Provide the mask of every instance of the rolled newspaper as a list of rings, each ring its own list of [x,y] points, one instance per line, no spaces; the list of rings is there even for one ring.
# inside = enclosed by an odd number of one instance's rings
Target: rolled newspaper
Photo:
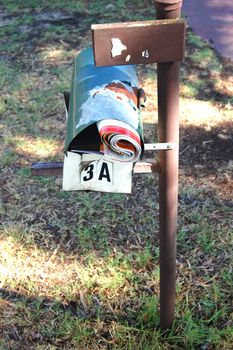
[[[116,120],[110,119],[98,121],[97,125],[102,143],[103,143],[102,151],[106,157],[108,156],[119,161],[128,162],[136,162],[140,157],[142,150],[140,137],[137,131],[126,123]]]

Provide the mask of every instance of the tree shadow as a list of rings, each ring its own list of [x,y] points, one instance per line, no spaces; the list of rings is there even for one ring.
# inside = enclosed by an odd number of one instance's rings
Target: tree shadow
[[[181,92],[184,97],[191,97],[200,100],[216,102],[225,105],[230,103],[231,104],[233,100],[233,95],[232,95],[230,78],[233,73],[233,62],[222,57],[206,42],[192,32],[189,27],[187,30],[187,42],[185,59],[181,66]]]
[[[73,300],[63,302],[50,298],[44,298],[40,296],[28,296],[20,292],[6,288],[0,288],[0,293],[1,305],[0,305],[2,325],[0,331],[1,339],[4,343],[0,341],[0,345],[5,346],[4,349],[21,349],[25,350],[33,348],[37,345],[47,344],[56,345],[57,341],[62,345],[70,342],[64,332],[66,326],[64,320],[73,325],[77,322],[85,322],[85,320],[97,319],[100,311],[100,304],[97,298],[93,298],[92,309],[87,311],[80,298]],[[38,327],[40,323],[42,327]],[[52,324],[56,324],[55,328]],[[46,329],[50,329],[49,333]],[[9,313],[11,316],[9,320]],[[4,307],[4,302],[6,306]]]
[[[202,165],[205,175],[216,174],[217,168],[233,160],[232,146],[233,132],[233,122],[224,122],[226,123],[221,123],[214,127],[206,128],[199,126],[181,126],[180,131],[180,163],[181,167],[189,169],[192,174],[195,174],[195,165]]]

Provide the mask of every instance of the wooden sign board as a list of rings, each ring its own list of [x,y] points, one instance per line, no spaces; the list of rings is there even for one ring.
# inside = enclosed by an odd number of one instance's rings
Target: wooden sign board
[[[158,20],[148,21],[128,22],[108,24],[99,24],[91,26],[95,61],[96,66],[108,66],[132,64],[145,64],[163,62],[171,62],[182,61],[184,57],[185,37],[185,21],[182,19],[171,19],[169,20]]]

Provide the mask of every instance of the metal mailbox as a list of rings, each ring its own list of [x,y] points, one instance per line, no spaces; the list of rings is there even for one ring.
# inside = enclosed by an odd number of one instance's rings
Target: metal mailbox
[[[69,104],[66,139],[65,146],[65,153],[68,151],[86,151],[95,152],[100,150],[101,142],[100,135],[98,131],[97,123],[101,121],[110,119],[126,123],[130,127],[137,131],[140,137],[141,145],[143,150],[143,132],[139,106],[139,92],[141,91],[138,86],[138,79],[135,66],[95,67],[93,53],[91,47],[83,51],[76,57],[74,67],[71,88]]]
[[[105,163],[101,163],[104,168],[106,166],[106,173],[110,168],[113,178],[117,177],[116,171],[126,174],[122,168],[128,169],[128,173],[132,174],[133,163],[137,162],[143,152],[144,147],[143,140],[143,131],[140,110],[140,104],[143,98],[142,90],[139,87],[138,77],[135,67],[130,65],[124,66],[100,67],[96,67],[94,63],[93,50],[89,48],[83,51],[76,57],[74,65],[68,109],[67,130],[65,145],[65,151],[64,170],[63,175],[67,172],[66,167],[69,162],[69,182],[73,179],[70,177],[72,165],[70,159],[74,162],[74,158],[77,157],[77,161],[81,163],[87,164],[86,170],[81,164],[79,167],[86,175],[81,176],[79,180],[80,184],[78,188],[74,186],[64,186],[63,180],[63,189],[82,189],[100,190],[100,185],[95,189],[95,186],[99,179],[98,175],[94,174],[90,167],[91,155],[93,156],[93,166],[97,167],[102,175],[105,174],[99,163],[105,159]],[[117,186],[109,186],[107,192],[118,192]],[[105,181],[107,176],[102,176]],[[87,186],[92,183],[91,188]],[[95,177],[96,181],[92,181]]]

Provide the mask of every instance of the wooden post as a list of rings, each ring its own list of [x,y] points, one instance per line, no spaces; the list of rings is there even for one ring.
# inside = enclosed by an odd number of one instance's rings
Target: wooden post
[[[160,327],[165,330],[171,328],[173,323],[175,310],[176,269],[176,243],[177,221],[178,191],[178,163],[179,141],[179,62],[167,62],[165,63],[158,63],[158,110],[159,142],[172,142],[176,144],[175,148],[169,152],[161,151],[159,157],[160,165],[161,169],[159,177],[159,209],[160,237]],[[179,17],[182,1],[180,0],[157,0],[155,2],[157,19],[171,19]]]

